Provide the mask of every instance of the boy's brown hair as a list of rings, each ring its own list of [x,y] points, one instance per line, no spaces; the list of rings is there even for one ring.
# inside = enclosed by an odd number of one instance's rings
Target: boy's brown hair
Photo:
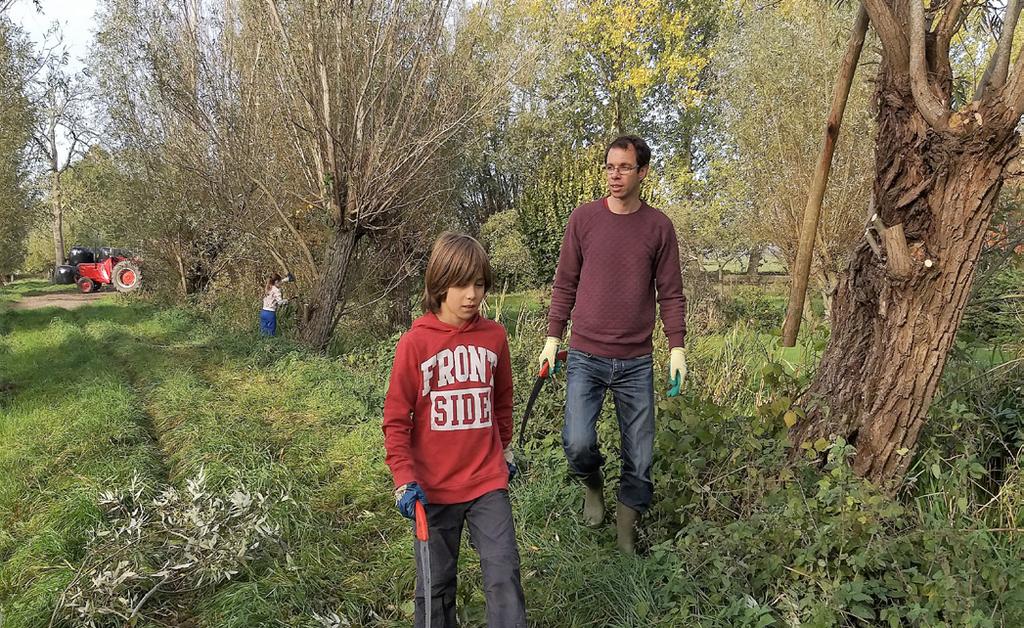
[[[451,232],[445,232],[440,235],[435,243],[426,269],[423,302],[423,311],[438,312],[450,286],[462,286],[473,282],[478,277],[482,277],[485,283],[485,292],[490,291],[493,280],[492,273],[487,254],[478,241],[466,234]]]

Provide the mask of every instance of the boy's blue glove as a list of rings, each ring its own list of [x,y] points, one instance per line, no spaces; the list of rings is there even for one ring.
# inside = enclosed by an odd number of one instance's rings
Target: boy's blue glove
[[[509,480],[510,482],[515,478],[518,473],[518,468],[514,460],[514,456],[511,448],[506,448],[504,451],[504,458],[506,462],[508,468],[509,474]]]
[[[405,485],[395,490],[396,507],[403,516],[411,520],[415,520],[415,501],[418,499],[425,507],[428,502],[425,494],[415,481]]]

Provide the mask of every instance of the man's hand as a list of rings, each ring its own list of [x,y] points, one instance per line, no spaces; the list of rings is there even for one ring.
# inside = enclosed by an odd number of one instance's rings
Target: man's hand
[[[685,355],[685,349],[682,347],[677,347],[670,350],[669,379],[671,387],[668,393],[669,398],[679,395],[684,386],[687,370]]]
[[[403,516],[409,519],[415,519],[415,501],[419,499],[425,507],[427,504],[427,499],[425,494],[416,482],[411,482],[396,489],[394,493],[396,507]]]
[[[560,339],[556,337],[547,336],[544,347],[538,359],[539,369],[543,369],[545,361],[549,366],[549,371],[553,372],[556,366],[558,348],[560,343]]]
[[[504,449],[504,458],[508,468],[509,474],[509,481],[511,482],[515,478],[518,473],[518,468],[515,462],[513,453],[511,447]]]

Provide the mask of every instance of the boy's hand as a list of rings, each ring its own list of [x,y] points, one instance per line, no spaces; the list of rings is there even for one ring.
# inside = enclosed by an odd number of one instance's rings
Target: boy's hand
[[[511,448],[506,448],[504,451],[504,458],[506,462],[508,468],[509,474],[509,480],[510,482],[515,478],[518,473],[518,468],[514,460],[514,456]]]
[[[396,507],[403,516],[411,520],[415,518],[415,501],[419,499],[425,507],[428,502],[425,494],[416,482],[412,482],[398,488],[394,491]]]

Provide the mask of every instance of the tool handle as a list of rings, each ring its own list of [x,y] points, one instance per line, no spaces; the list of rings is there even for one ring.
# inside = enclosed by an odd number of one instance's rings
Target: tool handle
[[[554,373],[558,373],[560,370],[560,365],[567,361],[567,351],[561,351],[556,354],[556,362],[554,366]],[[548,361],[544,361],[538,374],[539,378],[546,379],[549,375],[550,365]]]
[[[427,541],[429,538],[428,523],[425,509],[422,503],[419,499],[415,499],[415,520],[416,536],[419,541]]]

